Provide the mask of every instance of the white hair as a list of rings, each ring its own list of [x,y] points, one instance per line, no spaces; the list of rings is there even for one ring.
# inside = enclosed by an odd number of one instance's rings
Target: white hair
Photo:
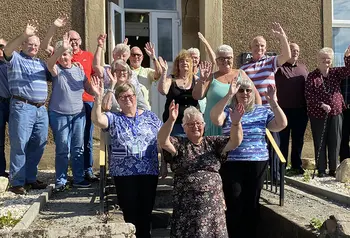
[[[200,52],[198,48],[190,48],[187,50],[190,54],[194,54],[198,56],[199,58],[200,56]]]
[[[231,46],[227,45],[224,44],[224,45],[219,46],[216,51],[216,53],[217,57],[220,53],[231,53],[233,56],[233,50]]]
[[[125,52],[129,54],[130,54],[130,47],[127,45],[123,43],[120,43],[116,45],[113,51],[113,55],[120,53],[125,53]]]
[[[325,47],[321,49],[318,53],[319,54],[325,54],[329,55],[333,60],[334,56],[334,52],[332,48],[328,47]]]
[[[194,106],[190,106],[184,110],[184,115],[182,121],[182,126],[186,126],[184,125],[195,118],[199,119],[200,121],[204,122],[203,114],[195,107]]]
[[[63,47],[63,41],[61,41],[63,40],[56,42],[54,50],[55,52],[58,51],[59,48]],[[66,51],[70,54],[72,54],[73,50],[73,49],[70,45],[69,47]]]

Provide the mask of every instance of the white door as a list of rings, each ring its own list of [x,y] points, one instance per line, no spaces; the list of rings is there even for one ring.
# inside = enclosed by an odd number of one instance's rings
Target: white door
[[[124,41],[125,37],[125,12],[123,8],[112,2],[109,3],[109,10],[108,33],[109,55],[109,62],[110,64],[113,60],[113,50],[116,44],[121,43]]]
[[[168,74],[172,73],[173,62],[180,49],[180,21],[178,17],[178,13],[172,12],[150,12],[150,41],[155,44],[155,50],[157,56],[162,56],[167,62],[169,67]],[[153,83],[151,91],[151,99],[152,111],[156,113],[161,120],[162,118],[166,97],[160,94],[157,89],[157,84]]]

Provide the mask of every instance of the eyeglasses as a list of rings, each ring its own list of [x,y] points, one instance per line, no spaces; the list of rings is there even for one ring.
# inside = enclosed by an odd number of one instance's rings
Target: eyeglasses
[[[192,123],[188,123],[184,124],[191,128],[192,128],[196,127],[194,126],[201,127],[204,125],[204,122],[194,122]]]
[[[142,57],[144,55],[141,54],[131,53],[131,56],[134,57]]]
[[[219,57],[216,59],[220,62],[223,62],[232,60],[233,59],[232,55],[231,57]]]
[[[80,38],[74,39],[75,38],[70,38],[70,42],[74,42],[72,41],[76,42],[80,40]]]
[[[244,93],[247,92],[245,93],[250,94],[252,91],[252,89],[245,89],[241,88],[237,91],[240,93]]]
[[[128,99],[130,102],[132,100],[135,95],[136,94],[132,94],[130,95],[126,95],[117,97],[121,100],[124,101],[126,101]]]
[[[0,44],[0,50],[2,50],[6,47],[5,46],[4,44]]]

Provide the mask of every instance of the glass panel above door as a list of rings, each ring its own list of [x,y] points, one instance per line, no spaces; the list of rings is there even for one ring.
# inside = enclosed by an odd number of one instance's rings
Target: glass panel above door
[[[169,62],[173,61],[173,56],[172,47],[173,43],[172,41],[173,39],[172,34],[173,31],[172,26],[172,19],[162,18],[158,18],[157,24],[158,34],[158,52],[159,56],[162,56],[165,60]]]
[[[143,9],[162,10],[176,10],[176,0],[124,0],[124,8],[135,9]]]

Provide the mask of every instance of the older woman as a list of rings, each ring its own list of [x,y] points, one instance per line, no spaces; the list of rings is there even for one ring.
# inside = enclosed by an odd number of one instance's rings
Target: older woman
[[[161,78],[158,84],[158,90],[162,95],[166,95],[166,99],[165,108],[163,115],[163,122],[167,121],[169,116],[169,112],[167,109],[173,100],[175,100],[175,103],[179,104],[179,116],[173,128],[172,135],[176,136],[180,135],[184,136],[185,135],[183,127],[181,126],[184,110],[190,106],[198,107],[198,101],[192,97],[192,91],[195,85],[196,77],[193,72],[193,63],[192,58],[188,51],[182,50],[176,58],[174,62],[173,75],[167,76],[168,64],[160,57],[159,61],[163,71]]]
[[[342,123],[342,110],[344,106],[344,103],[340,88],[341,80],[350,75],[350,46],[346,51],[344,57],[345,63],[345,67],[331,67],[334,54],[333,50],[331,48],[325,47],[318,52],[318,68],[309,74],[305,86],[305,93],[308,115],[310,119],[313,138],[315,155],[318,172],[318,177],[324,177],[327,166],[326,147],[328,147],[328,159],[329,175],[335,177],[335,173],[337,165],[337,160],[339,153],[341,139]]]
[[[70,157],[73,173],[73,187],[88,187],[92,185],[84,179],[84,159],[83,155],[84,147],[85,112],[82,97],[84,89],[88,90],[89,86],[87,79],[83,71],[78,67],[72,63],[72,46],[71,48],[68,34],[65,34],[62,41],[57,42],[54,53],[47,62],[48,68],[52,76],[52,93],[49,105],[49,121],[53,134],[56,146],[55,155],[56,184],[55,191],[62,191],[66,188],[67,178],[68,161]]]
[[[244,71],[232,68],[233,64],[233,50],[230,46],[226,45],[222,45],[218,47],[216,54],[216,60],[218,71],[214,73],[209,77],[203,77],[201,74],[201,78],[198,81],[193,90],[193,98],[197,100],[203,99],[205,97],[207,98],[206,111],[205,109],[204,117],[206,124],[205,135],[219,135],[222,133],[220,127],[216,126],[211,122],[210,117],[210,112],[213,106],[221,99],[226,95],[229,89],[231,81],[234,79],[239,81],[247,77]],[[202,62],[200,67],[205,69],[207,73],[211,73],[211,63],[207,62]],[[258,92],[254,86],[254,91],[256,95],[256,103],[261,104],[261,99]]]
[[[201,112],[193,106],[188,107],[184,112],[182,120],[182,125],[187,137],[174,137],[170,136],[173,128],[178,118],[180,106],[172,101],[169,107],[169,117],[160,130],[158,134],[158,143],[163,149],[165,162],[170,163],[172,171],[175,173],[174,179],[173,202],[173,213],[171,229],[171,237],[227,237],[227,233],[224,210],[225,209],[221,178],[218,172],[222,163],[226,161],[227,152],[236,148],[242,142],[242,131],[240,121],[243,111],[243,107],[237,107],[235,111],[230,113],[233,124],[230,131],[230,137],[218,136],[213,136],[203,137],[205,123]]]
[[[92,113],[92,119],[95,125],[108,132],[111,137],[111,150],[109,160],[109,174],[114,177],[119,204],[123,212],[124,220],[135,225],[137,237],[151,237],[150,233],[151,215],[154,203],[158,178],[157,133],[162,123],[153,112],[145,110],[137,109],[137,105],[136,92],[133,84],[127,83],[119,85],[116,89],[115,96],[120,107],[120,112],[111,112],[101,113],[102,94],[104,90],[103,81],[94,76],[91,82],[93,90],[95,94],[95,101]]]
[[[243,132],[243,142],[234,150],[229,152],[227,161],[221,168],[220,173],[223,183],[223,188],[227,208],[226,215],[226,220],[228,229],[229,237],[255,237],[258,214],[259,200],[264,178],[268,165],[268,151],[265,137],[266,133],[266,128],[271,131],[278,132],[287,126],[287,120],[282,110],[277,103],[276,91],[274,86],[270,85],[267,92],[263,94],[269,102],[271,109],[270,108],[255,104],[254,84],[250,79],[246,78],[238,82],[232,81],[230,88],[226,96],[217,103],[213,108],[211,112],[211,118],[214,124],[222,127],[224,136],[228,134],[231,127],[237,124],[229,118],[229,111],[241,104],[244,106],[244,114],[241,121]]]

